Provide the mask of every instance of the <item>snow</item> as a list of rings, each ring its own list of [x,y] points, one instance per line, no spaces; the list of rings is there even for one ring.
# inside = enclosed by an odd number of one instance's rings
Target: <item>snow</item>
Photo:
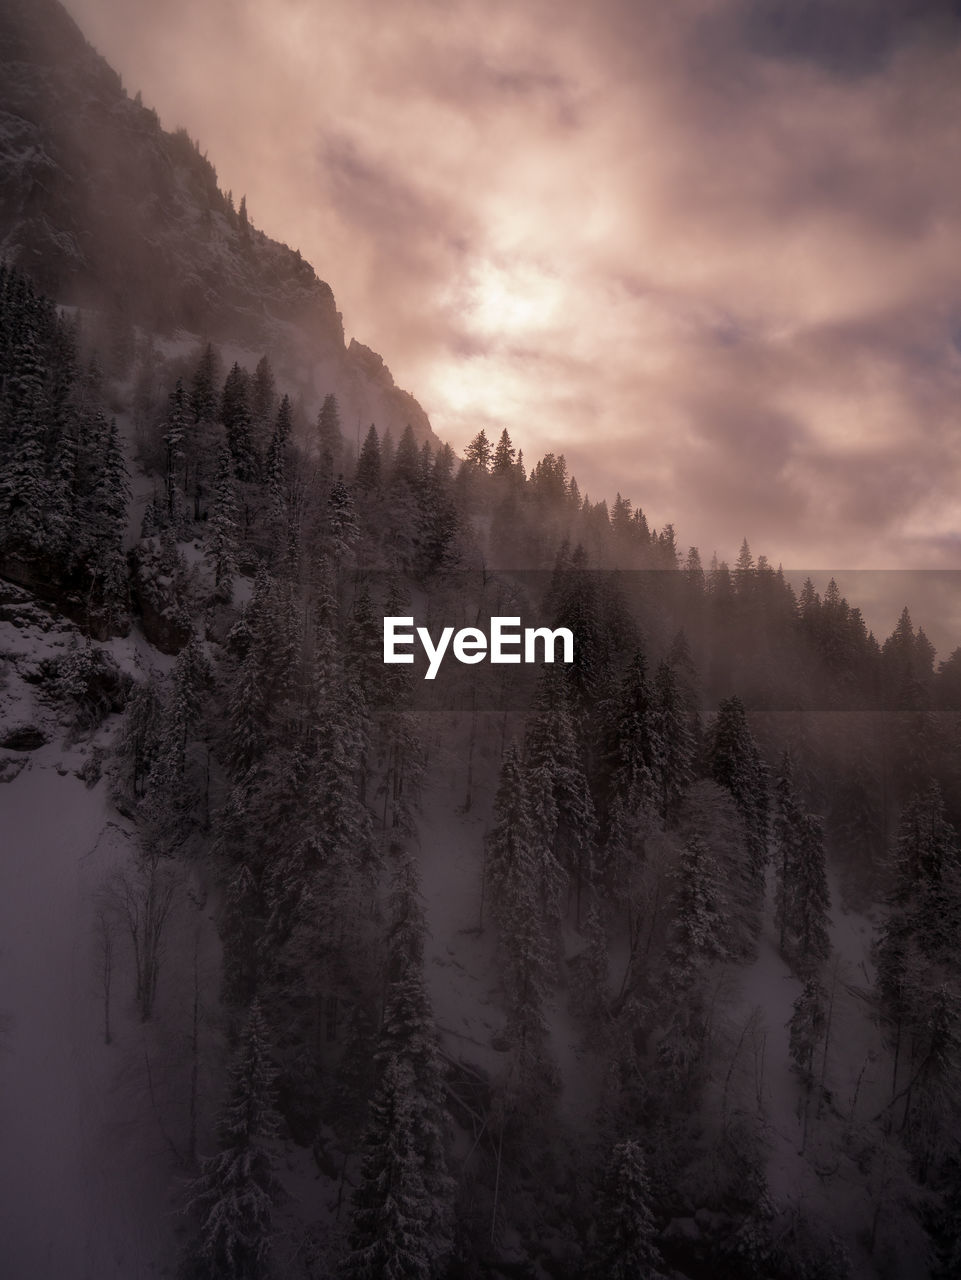
[[[109,870],[128,861],[134,844],[126,822],[109,806],[106,778],[89,788],[78,776],[95,746],[106,747],[114,726],[108,724],[95,743],[65,741],[58,709],[33,681],[42,662],[63,656],[76,641],[76,629],[28,602],[24,593],[4,585],[4,609],[17,619],[0,621],[0,724],[36,726],[47,740],[38,750],[0,752],[0,812],[0,1133],[0,1236],[5,1280],[129,1280],[160,1275],[172,1261],[173,1237],[168,1207],[169,1157],[143,1086],[144,1034],[130,1011],[131,981],[122,938],[118,938],[112,997],[113,1045],[104,1045],[102,993],[94,931],[96,896]],[[124,669],[140,676],[160,659],[137,632],[103,646]]]
[[[106,807],[103,782],[91,789],[67,770],[82,763],[81,753],[50,744],[36,753],[14,782],[0,787],[0,822],[4,835],[0,877],[0,1005],[6,1024],[0,1061],[0,1228],[7,1280],[122,1280],[159,1275],[171,1235],[164,1218],[155,1141],[143,1141],[142,1123],[117,1087],[115,1050],[104,1045],[91,942],[92,898],[106,867],[127,853],[130,839]]]
[[[825,1076],[826,1098],[819,1114],[817,1090],[812,1093],[805,1136],[802,1087],[789,1055],[789,1022],[801,985],[779,953],[773,922],[773,875],[769,879],[765,925],[754,962],[731,973],[738,987],[728,1010],[729,1061],[735,1057],[732,1096],[741,1108],[759,1113],[767,1146],[766,1176],[771,1199],[780,1212],[800,1211],[841,1240],[851,1260],[854,1276],[877,1276],[876,1259],[869,1256],[865,1241],[874,1211],[865,1175],[850,1153],[872,1144],[872,1119],[887,1100],[888,1065],[870,1000],[872,922],[858,913],[842,911],[836,876],[829,873],[832,901],[830,932],[833,950],[822,977],[829,996],[834,986],[834,1002]],[[815,1073],[821,1073],[822,1048],[815,1056]],[[899,1276],[926,1275],[923,1271],[898,1270]]]
[[[435,752],[421,804],[418,856],[429,936],[425,957],[426,975],[445,1050],[452,1058],[468,1061],[493,1073],[501,1069],[502,1057],[490,1044],[502,1029],[503,1015],[498,1004],[497,988],[499,980],[495,962],[496,931],[488,919],[480,931],[483,840],[489,818],[489,802],[462,813],[466,786],[466,754],[447,744]]]
[[[431,724],[443,746],[435,748],[421,805],[418,856],[429,936],[425,956],[426,974],[443,1047],[449,1057],[485,1071],[496,1088],[506,1066],[503,1037],[506,1014],[496,957],[497,931],[487,903],[482,914],[481,889],[484,861],[484,838],[489,828],[505,736],[503,713],[478,713],[472,769],[472,807],[464,813],[470,716],[445,718],[443,731],[435,721]],[[545,1009],[551,1056],[559,1074],[558,1117],[574,1128],[588,1131],[593,1121],[592,1101],[598,1094],[601,1069],[585,1043],[584,1025],[569,1012],[567,987],[560,981]],[[582,949],[585,941],[572,929],[566,929],[564,938],[567,957]]]

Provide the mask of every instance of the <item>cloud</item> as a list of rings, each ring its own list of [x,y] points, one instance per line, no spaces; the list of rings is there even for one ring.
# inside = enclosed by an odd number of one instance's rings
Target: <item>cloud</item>
[[[460,448],[481,425],[493,433],[507,425],[530,463],[545,451],[564,452],[582,487],[597,497],[627,492],[658,526],[672,519],[682,542],[731,556],[746,533],[753,549],[785,563],[944,564],[957,552],[958,447],[954,442],[961,377],[961,170],[961,55],[959,5],[921,0],[814,0],[791,6],[768,0],[681,0],[669,6],[621,0],[558,7],[543,0],[483,5],[414,0],[401,11],[381,0],[193,5],[129,0],[120,24],[113,0],[69,0],[81,26],[171,126],[183,122],[211,154],[226,186],[245,193],[254,223],[301,249],[333,287],[348,330],[383,354],[398,381],[421,398],[438,432]]]

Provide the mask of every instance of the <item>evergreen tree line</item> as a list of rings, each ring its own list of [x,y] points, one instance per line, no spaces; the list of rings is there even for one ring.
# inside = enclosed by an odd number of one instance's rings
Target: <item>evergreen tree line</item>
[[[62,316],[22,273],[0,264],[0,556],[7,576],[55,594],[64,608],[92,633],[102,637],[125,629],[128,606],[127,572],[123,549],[129,492],[127,469],[115,421],[108,420],[99,404],[100,380],[97,365],[81,368],[76,326]]]
[[[176,867],[197,862],[218,886],[222,1011],[232,1060],[213,1153],[200,1162],[187,1199],[194,1233],[185,1268],[195,1275],[251,1278],[268,1274],[280,1195],[276,1157],[286,1139],[337,1159],[345,1212],[327,1262],[351,1277],[444,1276],[480,1257],[496,1267],[499,1223],[518,1221],[527,1195],[546,1226],[558,1226],[537,1179],[548,1168],[560,1075],[551,1031],[564,999],[606,1071],[593,1145],[577,1166],[600,1209],[588,1214],[586,1192],[570,1195],[577,1274],[652,1274],[661,1269],[659,1229],[672,1215],[706,1115],[717,1121],[716,1148],[731,1175],[718,1199],[761,1231],[765,1190],[759,1145],[717,1102],[719,972],[750,960],[767,925],[799,986],[789,1033],[805,1117],[831,1107],[826,1080],[834,990],[826,853],[859,860],[886,901],[877,947],[877,1007],[893,1061],[890,1098],[878,1120],[948,1216],[930,1222],[931,1240],[948,1256],[958,1154],[950,1137],[958,1100],[958,780],[951,743],[958,713],[958,653],[935,670],[933,648],[905,611],[891,637],[879,645],[833,583],[822,599],[808,582],[797,597],[782,573],[743,547],[735,567],[702,568],[695,548],[682,565],[670,525],[655,534],[627,499],[592,505],[552,454],[527,473],[506,431],[495,448],[480,433],[462,461],[405,431],[397,445],[371,427],[356,460],[343,439],[335,397],[326,397],[312,425],[277,388],[266,356],[251,376],[236,364],[223,378],[214,349],[205,344],[192,371],[175,383],[143,443],[156,486],[144,518],[143,545],[158,546],[158,579],[173,583],[183,634],[170,675],[140,682],[128,701],[114,770],[115,800],[140,828],[141,858],[112,892],[131,933],[140,1017],[155,1017],[162,934]],[[429,749],[407,670],[381,663],[381,616],[410,613],[412,592],[461,590],[460,608],[474,617],[483,603],[452,569],[496,564],[509,552],[512,566],[551,567],[543,612],[575,633],[575,664],[545,672],[530,706],[505,711],[504,749],[485,847],[481,925],[497,936],[504,1067],[486,1088],[476,1183],[451,1160],[457,1074],[441,1048],[424,977],[425,921],[413,851]],[[96,373],[77,371],[76,334],[22,278],[3,273],[2,552],[6,566],[27,560],[87,592],[89,630],[106,608],[118,626],[126,609],[126,485],[116,429],[90,404]],[[863,715],[834,737],[815,720],[820,700],[843,695]],[[190,580],[177,543],[199,539],[207,566]],[[491,1211],[483,1230],[464,1209],[468,1200]],[[795,1275],[784,1257],[756,1274]],[[618,565],[654,571],[635,580]]]

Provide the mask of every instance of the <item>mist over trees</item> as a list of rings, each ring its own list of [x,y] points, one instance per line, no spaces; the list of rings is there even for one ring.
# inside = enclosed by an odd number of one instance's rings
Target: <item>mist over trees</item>
[[[770,1127],[797,1122],[796,1148],[848,1162],[871,1205],[885,1205],[949,1275],[957,1214],[961,894],[958,651],[942,663],[907,611],[882,643],[832,582],[822,598],[809,580],[799,592],[745,541],[734,567],[679,548],[673,525],[656,530],[632,499],[584,496],[561,454],[526,463],[511,433],[476,435],[463,454],[370,426],[358,444],[346,438],[334,393],[308,408],[279,385],[268,355],[228,366],[211,342],[163,358],[141,331],[124,373],[105,374],[92,342],[18,271],[2,268],[0,289],[0,572],[70,616],[90,644],[135,632],[168,660],[103,700],[108,659],[82,648],[54,672],[59,696],[88,734],[115,717],[108,765],[114,806],[137,830],[138,858],[105,886],[98,910],[130,947],[132,996],[142,1023],[161,1022],[168,942],[202,886],[213,911],[219,961],[201,996],[216,1013],[217,1057],[221,1091],[198,1101],[208,1145],[187,1156],[185,1275],[499,1276],[549,1264],[556,1275],[843,1276],[853,1264],[825,1226],[779,1199],[769,1180]],[[574,660],[522,681],[511,668],[455,670],[428,707],[416,672],[382,663],[382,617],[411,614],[437,627],[517,612],[574,632]],[[461,1028],[428,953],[430,925],[446,907],[436,868],[455,848],[474,878],[457,889],[472,905],[460,927],[488,968],[482,1053],[477,1018]],[[881,1035],[852,1101],[838,1086],[853,988]],[[872,968],[852,975],[836,948],[843,910],[869,911],[877,926]],[[783,1025],[766,1033],[730,992],[773,973],[785,992]],[[898,1258],[896,1233],[861,1209],[860,1270]],[[280,1168],[294,1150],[311,1162],[319,1200],[298,1202]],[[783,1043],[785,1120],[765,1078],[765,1034]],[[125,979],[108,952],[107,1039],[122,1035],[108,1011]],[[129,472],[145,481],[135,517]]]

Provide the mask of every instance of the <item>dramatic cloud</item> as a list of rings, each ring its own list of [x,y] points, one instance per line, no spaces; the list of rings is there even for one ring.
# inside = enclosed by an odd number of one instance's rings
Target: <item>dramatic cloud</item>
[[[68,0],[84,31],[171,127],[183,123],[217,162],[223,185],[245,194],[255,224],[299,247],[333,287],[348,331],[376,348],[426,407],[438,432],[460,448],[476,430],[509,428],[529,459],[561,450],[592,497],[628,493],[657,525],[673,519],[682,542],[730,557],[742,539],[788,565],[957,567],[961,524],[958,417],[961,400],[961,24],[958,5],[924,0],[686,0],[670,5],[608,0],[592,5],[477,3],[279,0],[210,3]]]

